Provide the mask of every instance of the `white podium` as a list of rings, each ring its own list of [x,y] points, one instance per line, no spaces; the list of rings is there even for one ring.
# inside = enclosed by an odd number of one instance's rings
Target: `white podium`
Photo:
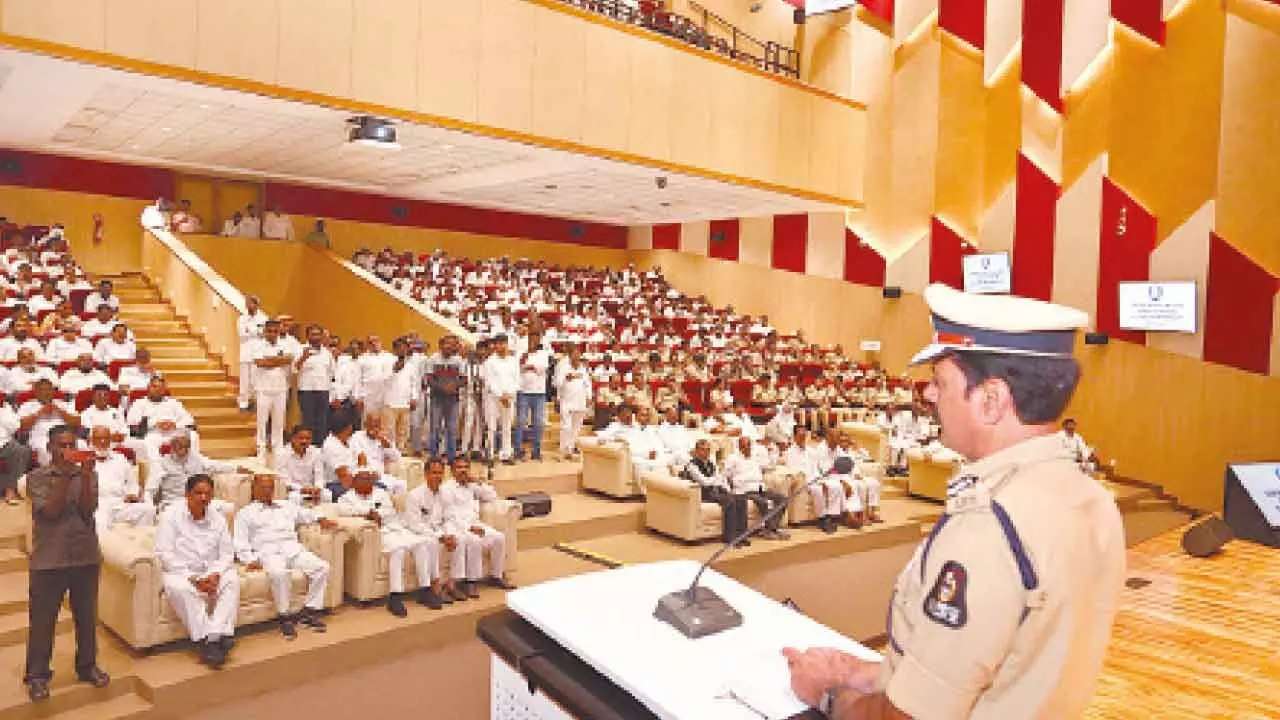
[[[663,720],[781,720],[803,714],[809,709],[791,693],[788,668],[780,651],[785,647],[833,647],[869,660],[879,660],[877,653],[711,569],[701,579],[743,615],[742,626],[692,641],[652,615],[662,595],[689,585],[699,566],[693,561],[670,561],[602,571],[540,584],[510,592],[507,603],[530,635],[545,636],[541,646],[531,641],[524,651],[507,651],[504,658],[482,624],[480,635],[494,648],[492,717],[496,720],[573,717],[659,718]],[[595,696],[598,704],[589,710],[575,702],[585,696]],[[534,677],[535,660],[546,660],[539,683]],[[612,714],[612,704],[633,704]],[[552,689],[562,679],[571,689]],[[544,690],[530,692],[527,679]]]

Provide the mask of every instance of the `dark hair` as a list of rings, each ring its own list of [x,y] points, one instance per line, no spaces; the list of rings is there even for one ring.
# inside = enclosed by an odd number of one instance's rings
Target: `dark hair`
[[[353,411],[345,408],[334,413],[330,422],[329,429],[331,433],[336,434],[341,432],[348,428],[353,428],[355,424],[355,420],[353,415]]]
[[[62,434],[70,434],[74,437],[76,435],[76,431],[69,425],[65,424],[59,424],[50,429],[47,434],[47,439],[50,444],[52,443],[53,439]]]
[[[289,439],[292,439],[301,432],[306,431],[313,431],[309,426],[298,424],[289,429],[288,434]]]
[[[210,475],[203,473],[199,473],[191,476],[187,479],[186,486],[186,494],[192,492],[199,483],[207,483],[211,489],[214,487],[214,481]]]
[[[446,468],[446,463],[443,457],[436,455],[438,456],[433,456],[427,459],[424,468],[429,469],[433,466],[439,466],[442,470]]]
[[[979,352],[952,353],[951,357],[966,378],[966,394],[985,381],[993,379],[1003,381],[1009,388],[1018,418],[1025,424],[1042,424],[1055,421],[1065,410],[1078,384],[1081,374],[1080,366],[1074,358],[999,354]]]

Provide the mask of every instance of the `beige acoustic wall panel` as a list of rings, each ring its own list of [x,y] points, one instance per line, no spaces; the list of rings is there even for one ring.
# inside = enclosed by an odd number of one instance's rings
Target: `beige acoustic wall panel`
[[[808,217],[808,230],[806,246],[806,273],[810,275],[838,280],[843,279],[845,258],[845,227],[843,213],[811,213]]]
[[[580,69],[587,63],[586,43],[587,25],[576,18],[558,13],[539,13],[536,17],[537,40],[534,59],[533,84],[538,91],[533,93],[532,130],[536,135],[574,142],[582,142],[585,99],[585,78]],[[555,88],[554,92],[541,91],[545,88]]]
[[[397,107],[416,107],[419,64],[417,53],[420,28],[420,3],[416,0],[353,0],[353,35],[351,51],[351,91],[353,96],[382,105]]]
[[[920,293],[929,284],[930,270],[930,256],[931,242],[927,232],[912,243],[898,256],[886,263],[885,285],[901,287],[905,292]]]
[[[662,160],[671,160],[671,123],[667,120],[671,115],[680,113],[680,108],[670,103],[672,78],[671,67],[674,58],[667,48],[655,43],[629,43],[631,55],[630,97],[642,101],[633,103],[628,118],[628,149],[637,154]],[[556,84],[538,87],[539,95],[555,95]]]
[[[480,123],[500,128],[527,129],[532,125],[534,51],[537,35],[533,31],[537,14],[543,10],[523,0],[481,0],[481,56],[478,95],[478,119]],[[453,32],[460,32],[462,28],[454,28]]]
[[[940,49],[938,126],[935,213],[948,220],[963,236],[972,238],[978,235],[983,207],[984,145],[986,126],[986,97],[988,93],[983,81],[982,55],[944,34]]]
[[[417,95],[419,111],[442,115],[473,123],[478,119],[478,95],[480,76],[482,32],[460,31],[460,28],[480,28],[482,21],[483,2],[419,2],[419,25]]]
[[[937,161],[940,46],[935,32],[924,35],[914,46],[903,46],[893,80],[893,109],[890,139],[891,147],[890,185],[889,189],[890,221],[882,240],[887,246],[881,249],[890,255],[896,254],[904,243],[912,243],[929,232],[931,219],[934,213]]]
[[[277,83],[280,39],[279,25],[280,11],[279,0],[200,0],[197,10],[197,41],[196,70],[272,84]]]
[[[772,215],[763,217],[741,218],[739,226],[739,262],[764,267],[771,267],[772,261],[772,248],[774,219]]]
[[[628,227],[628,233],[627,246],[628,250],[652,250],[652,235],[653,227],[650,225],[641,225]]]
[[[1096,320],[1103,179],[1107,171],[1107,157],[1103,156],[1095,161],[1073,185],[1063,190],[1056,207],[1055,226],[1052,301],[1080,309],[1088,313],[1091,327],[1096,327]]]
[[[811,137],[812,127],[812,108],[803,91],[792,88],[784,88],[780,94],[778,130],[775,149],[778,160],[778,175],[783,182],[791,183],[810,176],[810,171],[813,155],[820,154],[810,148],[801,138]]]
[[[1016,211],[1016,183],[1011,182],[1006,187],[1005,191],[984,211],[980,226],[977,243],[980,249],[985,252],[1012,251],[1015,231]]]
[[[670,66],[671,79],[669,104],[679,110],[668,115],[672,156],[687,164],[702,167],[710,167],[711,155],[709,138],[713,130],[713,116],[717,121],[721,117],[717,111],[713,113],[711,95],[708,90],[713,67],[710,63],[687,63],[673,62]],[[773,148],[775,156],[775,168],[778,162],[776,155],[786,149],[780,145]],[[788,88],[781,88],[779,93],[785,93]]]
[[[1147,333],[1147,346],[1199,359],[1203,356],[1205,307],[1207,298],[1210,237],[1214,227],[1214,203],[1210,200],[1185,222],[1177,228],[1152,252],[1150,260],[1150,280],[1195,281],[1197,288],[1197,333]]]
[[[2,5],[3,11],[1,16],[4,32],[95,50],[103,50],[105,46],[107,0],[5,0]]]
[[[706,221],[684,223],[681,227],[680,242],[680,251],[689,254],[706,256],[709,251],[710,223]]]
[[[599,147],[626,147],[629,140],[629,121],[631,109],[630,79],[632,55],[625,43],[619,42],[616,31],[599,25],[588,24],[585,29],[585,48],[586,63],[582,69],[584,76],[584,115],[582,121],[582,134],[584,143]]]
[[[1014,55],[1018,53],[1021,37],[1023,9],[1023,0],[1001,0],[986,3],[984,31],[984,77],[989,83],[1009,63]]]
[[[197,0],[111,0],[106,11],[105,51],[135,59],[144,59],[185,68],[193,68],[196,64],[197,42]]]
[[[278,0],[280,13],[279,28],[279,61],[277,79],[279,84],[290,87],[304,88],[335,96],[353,96],[351,84],[352,59],[354,32],[354,0]]]

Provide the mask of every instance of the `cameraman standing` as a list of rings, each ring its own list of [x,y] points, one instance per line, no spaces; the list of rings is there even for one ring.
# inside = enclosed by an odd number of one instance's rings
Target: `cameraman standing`
[[[450,463],[456,457],[460,394],[467,372],[467,361],[459,355],[459,339],[451,334],[441,338],[438,353],[428,360],[424,377],[424,384],[430,398],[428,424],[428,457],[438,457],[441,433],[445,437],[445,453]]]

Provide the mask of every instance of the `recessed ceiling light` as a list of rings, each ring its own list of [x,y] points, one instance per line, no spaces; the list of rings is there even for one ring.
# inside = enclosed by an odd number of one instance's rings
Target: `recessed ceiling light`
[[[137,144],[133,144],[130,149],[137,150],[141,149],[141,146]]]
[[[171,132],[171,128],[169,127],[163,127],[162,126],[161,131],[166,133]]]
[[[454,149],[456,145],[450,144],[442,144],[438,146],[441,150],[448,151]]]
[[[211,106],[208,104],[202,103],[198,105],[199,109],[210,109]]]

